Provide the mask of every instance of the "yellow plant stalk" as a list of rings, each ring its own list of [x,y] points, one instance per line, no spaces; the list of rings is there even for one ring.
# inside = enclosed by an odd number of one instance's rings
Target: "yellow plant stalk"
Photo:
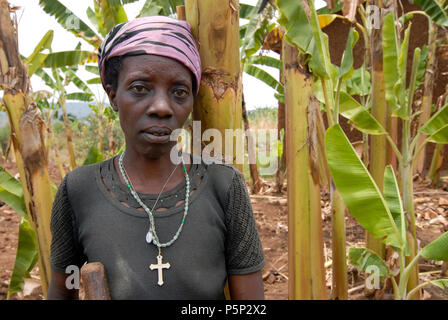
[[[383,69],[382,31],[382,29],[372,29],[371,38],[370,40],[372,73],[372,114],[383,127],[387,127],[387,106],[385,92],[385,83]],[[388,145],[385,135],[370,136],[371,143],[369,149],[370,153],[369,157],[370,161],[369,166],[369,170],[375,182],[382,191],[384,172],[386,165]],[[377,253],[383,260],[385,257],[385,246],[380,238],[378,239],[366,232],[366,237],[367,247]],[[381,1],[376,1],[375,4],[381,6]],[[382,17],[380,24],[382,26]]]
[[[220,130],[223,139],[222,144],[224,150],[225,129],[242,129],[242,93],[241,72],[239,54],[239,25],[238,0],[228,0],[224,6],[216,1],[192,0],[185,0],[186,20],[191,24],[193,33],[197,41],[202,63],[202,79],[198,96],[193,109],[193,120],[201,120],[201,132],[211,128]],[[232,151],[225,147],[224,155],[233,159],[233,162],[238,169],[242,170],[242,164],[235,164],[237,155],[236,144],[234,142]]]
[[[325,283],[325,273],[323,257],[322,223],[321,219],[320,192],[317,152],[315,143],[317,139],[316,128],[312,97],[312,76],[300,69],[298,59],[298,49],[285,43],[283,49],[285,84],[286,130],[286,153],[288,188],[288,220],[289,230],[288,234],[289,274],[289,299],[327,299],[327,295]]]
[[[11,129],[12,143],[15,155],[17,167],[20,175],[28,217],[31,225],[37,233],[39,252],[39,268],[44,296],[46,293],[50,277],[50,262],[49,258],[51,238],[50,225],[51,208],[53,201],[53,196],[47,166],[47,157],[44,136],[45,125],[38,107],[32,102],[29,87],[29,81],[26,68],[22,63],[18,49],[16,27],[11,20],[9,3],[5,0],[0,0],[0,84],[4,92],[3,100],[8,113]]]

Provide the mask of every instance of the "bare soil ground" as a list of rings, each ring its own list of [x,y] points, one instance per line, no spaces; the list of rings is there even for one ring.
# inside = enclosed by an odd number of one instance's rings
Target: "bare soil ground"
[[[257,195],[251,195],[253,208],[266,259],[266,264],[263,270],[263,276],[266,299],[274,299],[281,300],[288,299],[288,219],[286,191],[281,194],[268,192]],[[418,238],[422,247],[444,232],[448,230],[448,183],[439,188],[432,188],[426,183],[416,182],[415,193]],[[0,209],[0,299],[5,299],[12,270],[14,265],[18,235],[19,215],[6,205],[2,205]],[[364,277],[354,268],[348,265],[349,293],[349,299],[391,299],[390,288],[373,294],[363,291]],[[328,195],[322,194],[322,203],[323,231],[325,246],[326,276],[328,292],[331,293],[331,225]],[[31,272],[31,279],[26,279],[24,292],[14,295],[13,299],[34,300],[43,299],[42,291],[40,286],[38,266]],[[359,225],[351,216],[347,215],[346,219],[347,241],[347,247],[361,247],[365,245],[363,229]],[[422,259],[419,263],[421,280],[437,279],[443,276],[442,264]],[[448,299],[448,290],[443,290],[431,286],[425,288],[423,298],[433,300]],[[50,175],[53,181],[61,181],[56,167],[50,167]],[[5,163],[6,169],[15,174],[15,165],[11,163]]]

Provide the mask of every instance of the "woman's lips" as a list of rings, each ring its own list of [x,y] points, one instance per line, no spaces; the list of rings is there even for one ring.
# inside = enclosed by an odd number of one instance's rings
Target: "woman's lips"
[[[168,128],[164,127],[151,127],[142,131],[142,134],[145,139],[146,140],[151,143],[166,143],[170,141],[170,138],[172,130]]]

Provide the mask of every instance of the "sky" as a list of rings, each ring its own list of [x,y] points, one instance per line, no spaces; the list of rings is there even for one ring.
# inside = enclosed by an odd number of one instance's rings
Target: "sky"
[[[28,56],[33,52],[34,48],[50,28],[54,31],[54,36],[52,46],[53,52],[71,50],[81,41],[81,50],[91,50],[94,48],[87,43],[77,38],[57,23],[56,19],[46,14],[39,5],[39,0],[9,0],[11,6],[18,6],[22,8],[17,11],[19,44],[19,50],[22,55]],[[277,101],[274,95],[275,91],[265,84],[247,74],[243,74],[243,87],[247,109],[250,110],[261,107],[273,107],[277,106]],[[92,5],[92,0],[58,0],[63,4],[77,15],[77,16],[94,29],[86,15],[86,8]],[[140,11],[145,1],[141,0],[134,3],[125,5],[125,9],[129,19],[133,19]],[[44,83],[36,76],[31,77],[32,90],[48,90]],[[104,91],[100,85],[89,85],[98,99],[106,99]],[[84,80],[94,77],[91,73],[81,70],[78,75]],[[279,71],[273,68],[265,67],[264,69],[273,76],[278,79],[279,75]],[[257,0],[242,0],[241,3],[256,5]],[[316,7],[322,7],[324,4],[323,0],[316,0]],[[79,91],[72,85],[67,88],[68,92],[72,92]],[[278,58],[278,54],[270,53],[270,55]],[[245,23],[241,19],[240,24]]]

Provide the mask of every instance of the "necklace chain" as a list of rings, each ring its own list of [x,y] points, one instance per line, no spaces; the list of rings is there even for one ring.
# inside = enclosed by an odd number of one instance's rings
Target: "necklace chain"
[[[127,185],[130,191],[130,192],[137,202],[145,211],[148,215],[150,223],[149,227],[154,237],[153,242],[158,248],[171,246],[175,242],[179,236],[182,230],[185,223],[186,217],[188,212],[188,208],[190,191],[190,182],[188,174],[184,163],[183,156],[181,157],[186,181],[186,192],[184,210],[184,214],[180,225],[176,233],[171,240],[165,243],[160,243],[159,239],[156,232],[154,217],[152,212],[162,192],[171,176],[174,172],[177,167],[175,168],[169,177],[158,197],[152,211],[148,208],[140,198],[138,194],[133,186],[127,173],[123,165],[124,152],[120,155],[119,162],[119,167],[121,174]]]

